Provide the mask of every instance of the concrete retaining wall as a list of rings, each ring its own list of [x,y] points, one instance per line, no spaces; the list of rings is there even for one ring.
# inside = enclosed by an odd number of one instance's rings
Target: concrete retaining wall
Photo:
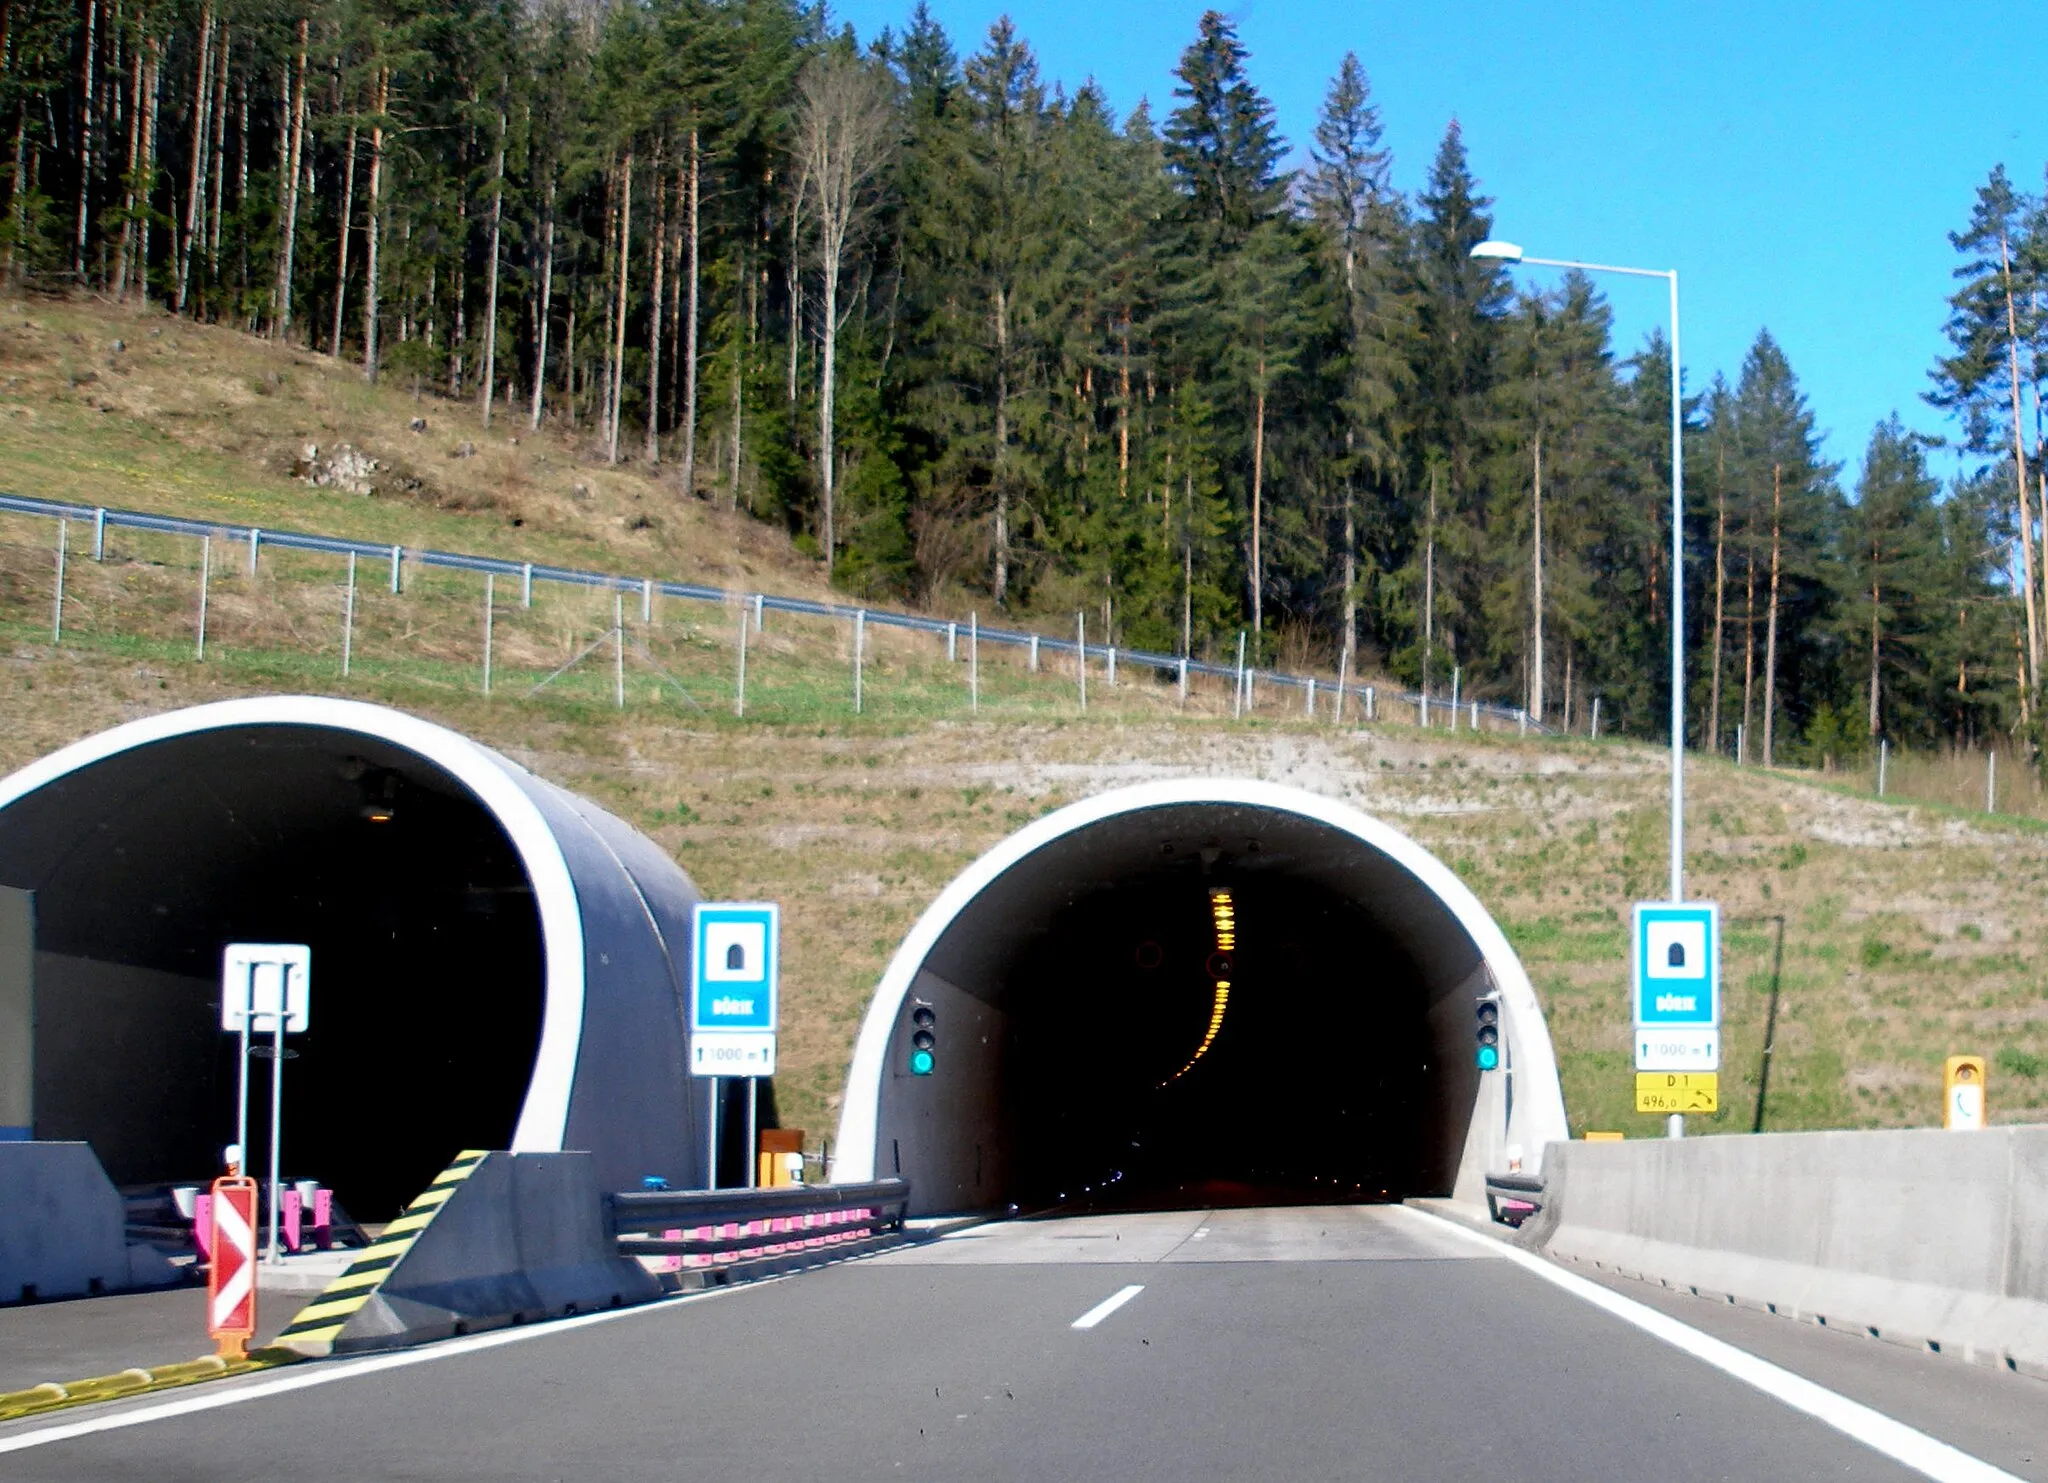
[[[127,1242],[124,1204],[89,1145],[82,1142],[0,1142],[0,1303],[41,1300],[171,1285],[182,1275],[154,1248]]]
[[[1544,1210],[1523,1230],[1522,1239],[1554,1256],[1908,1344],[2048,1377],[2048,1127],[2015,1127],[1965,1133],[1925,1130],[1808,1133],[1552,1145],[1546,1153]]]

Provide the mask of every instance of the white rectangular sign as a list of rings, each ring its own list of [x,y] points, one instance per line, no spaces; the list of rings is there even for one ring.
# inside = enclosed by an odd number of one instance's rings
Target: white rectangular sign
[[[1719,1065],[1719,1032],[1715,1029],[1663,1029],[1640,1027],[1635,1032],[1635,1067],[1640,1072],[1691,1072],[1716,1070]]]
[[[732,1077],[761,1077],[775,1075],[777,1038],[774,1031],[700,1031],[691,1036],[692,1073],[697,1076]]]
[[[221,1014],[221,1028],[236,1033],[246,1027],[252,1035],[274,1034],[278,1015],[283,1014],[286,1033],[302,1033],[309,1025],[310,947],[303,944],[228,943],[223,952]]]

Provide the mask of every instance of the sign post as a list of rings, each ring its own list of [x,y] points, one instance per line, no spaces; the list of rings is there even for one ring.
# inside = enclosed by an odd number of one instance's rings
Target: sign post
[[[1711,1112],[1718,1107],[1720,991],[1719,909],[1716,903],[1645,903],[1635,906],[1632,943],[1635,1063],[1638,1111],[1667,1111],[1670,1137],[1682,1137],[1686,1111]]]
[[[252,1032],[272,1036],[268,1053],[272,1066],[269,1189],[268,1261],[280,1261],[282,1076],[285,1058],[284,1035],[306,1031],[309,1023],[310,948],[303,944],[233,943],[224,948],[222,976],[222,1029],[239,1034],[237,1148],[246,1150]]]
[[[754,1121],[758,1078],[775,1074],[777,1044],[779,953],[779,906],[773,903],[701,903],[695,908],[690,1007],[691,1074],[710,1079],[710,1114],[707,1126],[707,1188],[718,1188],[718,1108],[721,1078],[735,1075],[749,1078],[747,1184],[754,1183]]]

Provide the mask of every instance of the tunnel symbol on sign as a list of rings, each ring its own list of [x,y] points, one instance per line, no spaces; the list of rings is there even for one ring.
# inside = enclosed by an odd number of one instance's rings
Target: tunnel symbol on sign
[[[714,921],[704,927],[704,979],[714,982],[759,982],[767,976],[765,923],[757,921]]]
[[[1699,979],[1707,975],[1706,926],[1701,920],[1653,920],[1644,924],[1645,942],[1644,964],[1646,976],[1653,979]]]

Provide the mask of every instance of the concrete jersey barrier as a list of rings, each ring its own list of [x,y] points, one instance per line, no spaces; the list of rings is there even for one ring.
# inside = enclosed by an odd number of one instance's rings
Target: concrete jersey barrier
[[[0,1303],[45,1300],[168,1286],[185,1277],[155,1248],[127,1239],[123,1201],[90,1146],[82,1142],[0,1142]]]
[[[1966,1133],[1926,1130],[1791,1133],[1627,1142],[1554,1144],[1546,1151],[1543,1208],[1518,1239],[1556,1257],[1899,1342],[2048,1378],[2048,1127],[2009,1127]]]

